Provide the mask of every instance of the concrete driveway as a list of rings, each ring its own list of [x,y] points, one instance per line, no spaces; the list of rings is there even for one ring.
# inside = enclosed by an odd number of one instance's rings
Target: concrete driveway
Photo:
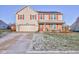
[[[11,54],[15,53],[13,54],[17,53],[15,54],[24,53],[25,53],[30,50],[31,50],[32,46],[31,47],[32,43],[32,39],[33,33],[11,33],[1,38],[0,39],[0,53],[7,54],[11,53],[9,54],[13,53]]]

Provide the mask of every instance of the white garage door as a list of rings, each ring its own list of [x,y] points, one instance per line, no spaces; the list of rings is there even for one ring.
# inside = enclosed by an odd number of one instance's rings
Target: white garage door
[[[23,24],[18,25],[17,29],[18,27],[18,31],[23,32],[33,32],[38,31],[38,22],[35,20],[28,20],[28,22]]]
[[[24,32],[36,31],[38,31],[38,28],[35,26],[29,26],[25,25],[27,26],[23,25],[21,26],[19,26],[19,31]]]

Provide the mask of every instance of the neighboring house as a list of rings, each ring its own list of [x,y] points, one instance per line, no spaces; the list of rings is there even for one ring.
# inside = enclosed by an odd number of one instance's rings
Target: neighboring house
[[[70,30],[75,32],[79,32],[79,17],[77,17],[76,21],[71,25],[71,29]]]
[[[0,29],[7,29],[8,26],[4,21],[0,20]]]
[[[53,30],[57,30],[62,31],[62,26],[64,22],[62,18],[63,16],[64,15],[60,12],[46,11],[36,11],[32,9],[28,6],[25,7],[17,12],[16,15],[16,31],[19,32],[31,32],[42,31]]]

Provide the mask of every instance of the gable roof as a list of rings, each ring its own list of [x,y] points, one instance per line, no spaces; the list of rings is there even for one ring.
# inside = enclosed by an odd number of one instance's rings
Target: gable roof
[[[4,21],[0,20],[0,24],[4,24],[7,25]]]
[[[18,13],[27,7],[29,6],[26,6],[24,7],[15,13],[17,14]]]
[[[36,11],[38,13],[48,13],[53,14],[51,13],[55,14],[58,14],[63,15],[63,13],[55,11],[39,11],[33,10]],[[16,14],[23,10],[24,9],[30,6],[26,6],[24,7],[17,12],[16,13]]]

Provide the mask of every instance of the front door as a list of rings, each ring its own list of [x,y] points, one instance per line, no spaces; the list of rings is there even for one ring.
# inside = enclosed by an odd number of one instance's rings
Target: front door
[[[43,31],[43,25],[40,25],[40,31]]]

